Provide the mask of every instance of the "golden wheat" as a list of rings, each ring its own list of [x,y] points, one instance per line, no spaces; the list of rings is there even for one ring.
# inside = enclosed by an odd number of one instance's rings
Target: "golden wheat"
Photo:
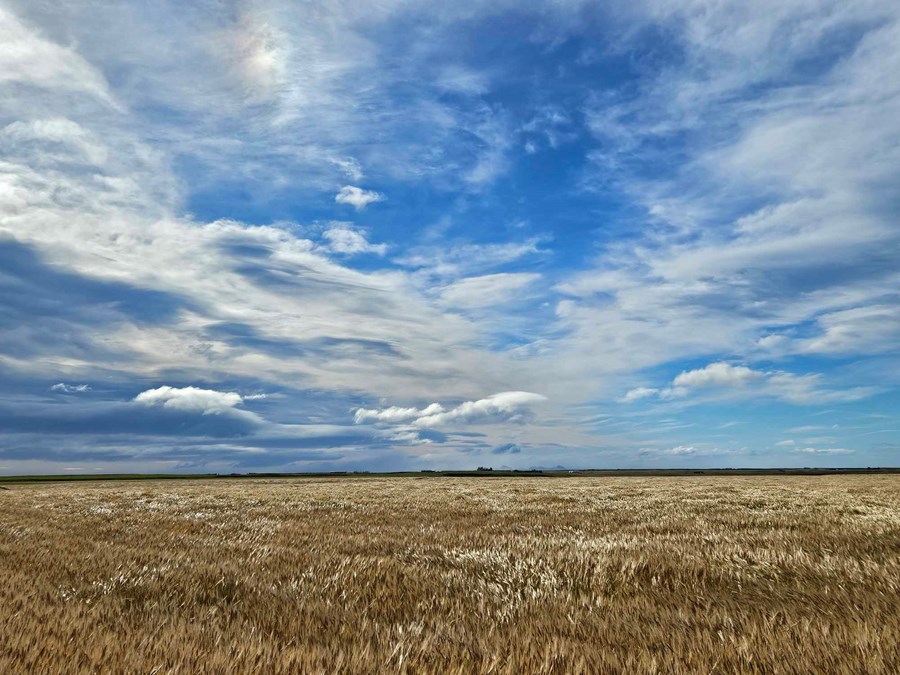
[[[0,673],[436,672],[655,673],[757,672],[762,673],[900,673],[900,478],[893,476],[834,476],[828,477],[566,478],[360,478],[22,485],[0,493]]]

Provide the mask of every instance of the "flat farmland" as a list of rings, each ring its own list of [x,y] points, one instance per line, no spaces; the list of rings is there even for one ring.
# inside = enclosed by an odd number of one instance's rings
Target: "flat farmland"
[[[900,475],[808,477],[474,478],[331,478],[63,483],[12,486],[0,494],[0,672],[223,673],[227,672],[624,673],[900,673]]]

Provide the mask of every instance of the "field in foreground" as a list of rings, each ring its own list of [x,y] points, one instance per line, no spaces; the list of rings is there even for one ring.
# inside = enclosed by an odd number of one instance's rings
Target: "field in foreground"
[[[900,673],[900,476],[831,476],[827,477],[302,479],[33,485],[0,490],[0,672],[285,672],[623,672]]]

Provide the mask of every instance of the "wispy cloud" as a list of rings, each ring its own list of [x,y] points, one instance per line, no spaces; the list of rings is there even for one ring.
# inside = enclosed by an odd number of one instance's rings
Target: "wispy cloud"
[[[486,307],[505,303],[520,295],[523,290],[541,278],[537,273],[499,273],[489,275],[462,278],[444,287],[440,296],[443,303],[455,307],[469,308]]]
[[[843,448],[826,448],[805,447],[801,448],[797,448],[796,452],[808,454],[853,454],[856,450]]]
[[[82,393],[90,391],[91,387],[87,384],[72,385],[64,383],[57,383],[50,387],[50,391],[65,393]]]
[[[772,396],[793,404],[820,404],[855,401],[869,397],[878,392],[874,387],[850,387],[839,389],[828,389],[823,387],[821,374],[814,373],[801,375],[780,371],[759,371],[740,365],[736,366],[725,362],[716,362],[699,369],[682,372],[672,380],[671,386],[660,388],[639,387],[628,391],[620,400],[625,403],[631,403],[642,399],[655,398],[666,400],[686,397],[705,389],[716,389],[754,396]]]

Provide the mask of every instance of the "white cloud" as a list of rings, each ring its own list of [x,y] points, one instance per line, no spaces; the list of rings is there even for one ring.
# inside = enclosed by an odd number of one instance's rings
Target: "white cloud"
[[[363,169],[358,160],[352,157],[345,157],[343,158],[330,158],[330,162],[340,169],[350,180],[357,181],[361,181],[364,177]]]
[[[433,403],[423,409],[392,407],[380,410],[372,409],[359,409],[355,412],[354,421],[358,424],[370,421],[391,424],[404,423],[420,428],[434,428],[456,423],[472,424],[503,421],[508,422],[522,421],[532,406],[547,399],[543,395],[520,391],[510,391],[498,393],[475,401],[468,401],[448,410],[438,403]]]
[[[620,400],[623,402],[629,403],[658,395],[659,390],[655,388],[638,387],[628,391]]]
[[[778,441],[775,446],[784,447],[792,447],[796,445],[795,441],[791,439],[785,439],[787,440]]]
[[[775,397],[786,402],[803,405],[848,402],[864,399],[878,392],[877,388],[869,386],[852,386],[839,389],[823,388],[822,375],[815,373],[799,375],[782,371],[766,371],[754,370],[746,366],[736,366],[723,362],[716,362],[699,369],[684,371],[674,378],[671,387],[659,388],[640,387],[629,391],[619,401],[625,403],[631,403],[646,398],[657,397],[662,400],[670,400],[685,397],[700,390],[713,388],[729,390],[733,394]]]
[[[758,339],[756,344],[761,350],[772,351],[777,350],[790,343],[790,339],[788,336],[781,334],[767,334]]]
[[[833,445],[838,441],[837,437],[831,436],[820,436],[807,438],[802,439],[802,443],[806,445]]]
[[[441,293],[441,301],[447,305],[455,307],[468,308],[487,307],[506,303],[514,298],[521,297],[520,291],[540,279],[542,275],[534,273],[498,273],[460,279],[444,287]]]
[[[83,393],[91,390],[91,387],[87,384],[71,385],[64,383],[57,383],[50,387],[51,391],[66,393]]]
[[[411,422],[421,417],[427,416],[439,413],[444,411],[444,407],[437,403],[433,403],[421,409],[412,407],[404,408],[395,406],[383,409],[370,409],[360,408],[355,411],[354,418],[354,422],[357,424],[368,422],[381,422],[390,424]]]
[[[639,452],[644,455],[664,455],[687,456],[695,455],[700,453],[700,449],[694,446],[688,445],[679,445],[668,448],[648,447],[639,448]]]
[[[840,389],[827,389],[822,386],[822,376],[816,373],[800,375],[784,372],[775,372],[768,375],[765,384],[765,393],[769,394],[788,402],[798,404],[821,404],[850,402],[865,399],[878,392],[877,388],[869,386],[853,386]]]
[[[418,431],[409,429],[398,429],[388,432],[387,437],[391,440],[398,443],[409,445],[430,445],[434,443],[433,439],[422,437]]]
[[[89,93],[114,108],[121,108],[114,98],[103,75],[74,49],[62,46],[44,38],[8,10],[0,7],[0,84],[12,82],[32,86],[52,88]]]
[[[52,156],[56,161],[80,158],[97,166],[105,166],[108,156],[108,150],[92,133],[73,121],[65,118],[51,118],[29,121],[16,121],[0,130],[0,141],[8,158],[17,154],[17,147],[26,144],[36,145],[45,153],[48,159]],[[54,146],[63,146],[72,153],[59,153]]]
[[[230,220],[203,222],[173,215],[178,206],[177,191],[157,153],[115,125],[100,135],[89,120],[75,124],[53,122],[8,128],[6,140],[15,143],[15,164],[8,155],[0,168],[0,229],[55,269],[103,284],[113,283],[148,292],[174,307],[163,321],[103,321],[81,337],[82,349],[103,345],[91,358],[69,361],[66,377],[89,378],[95,367],[106,367],[156,379],[161,372],[181,372],[186,376],[249,377],[295,385],[298,381],[328,390],[358,390],[362,381],[372,396],[422,397],[433,392],[432,381],[447,380],[447,396],[468,397],[480,391],[523,387],[519,376],[505,372],[502,355],[487,353],[478,346],[478,330],[470,320],[448,314],[411,280],[411,272],[392,270],[359,271],[331,260],[326,251],[385,253],[387,246],[368,242],[363,232],[339,223],[329,228],[322,246],[298,236],[295,226],[250,226]],[[109,158],[105,170],[48,166],[46,149],[30,141],[39,135],[57,143],[49,157],[85,154],[72,139],[101,143]],[[46,376],[60,374],[58,356],[38,353],[16,367]],[[234,323],[261,339],[250,343],[211,333],[220,322]],[[308,343],[323,351],[322,358],[309,359],[303,351]],[[277,354],[266,345],[285,346]],[[50,93],[46,107],[53,109],[54,98]]]
[[[783,354],[832,354],[875,355],[892,350],[900,341],[900,306],[878,303],[826,312],[815,317],[814,324],[818,334],[811,337],[799,338],[777,333],[763,336],[756,343],[761,350]]]
[[[511,391],[498,393],[476,401],[468,401],[448,411],[425,415],[416,420],[415,425],[423,427],[434,427],[456,422],[475,423],[500,420],[507,421],[517,421],[523,418],[531,406],[546,400],[543,395],[521,391]]]
[[[328,248],[337,253],[352,255],[366,253],[372,253],[378,255],[384,255],[388,248],[386,244],[373,244],[368,241],[364,232],[347,223],[334,223],[322,234],[328,241]]]
[[[683,372],[673,379],[674,387],[699,387],[718,386],[722,387],[741,386],[762,377],[762,373],[753,370],[745,366],[736,366],[723,362],[716,362],[708,365],[704,368]]]
[[[620,188],[649,214],[633,239],[605,246],[594,269],[561,282],[558,290],[571,296],[564,322],[570,330],[564,363],[548,364],[548,372],[592,368],[596,377],[643,369],[679,360],[726,353],[744,361],[763,356],[758,352],[880,354],[897,345],[898,236],[890,187],[900,181],[900,150],[894,140],[900,130],[900,15],[897,4],[873,2],[847,4],[794,2],[745,5],[696,1],[685,3],[641,2],[629,16],[647,27],[663,25],[682,50],[684,61],[644,77],[642,92],[596,96],[587,117],[603,148],[595,157],[597,173],[584,177],[588,189]],[[687,134],[684,163],[658,152],[661,140],[680,142]],[[823,334],[807,339],[795,338],[813,323]],[[646,166],[664,167],[661,179],[646,179]],[[619,48],[627,52],[636,33],[624,32]],[[804,68],[811,58],[823,68],[811,77]],[[828,36],[844,31],[855,38],[840,44]],[[761,379],[747,384],[748,394],[760,387]]]
[[[814,431],[822,430],[830,428],[838,428],[836,427],[830,427],[819,425],[803,425],[787,429],[788,432],[800,433],[804,433]]]
[[[734,366],[725,362],[716,362],[699,369],[684,371],[674,378],[670,387],[658,388],[639,387],[628,391],[619,401],[625,403],[631,403],[643,399],[657,397],[662,400],[672,400],[687,396],[693,389],[717,387],[731,388],[740,387],[765,377],[766,373],[753,370],[745,366]]]
[[[233,392],[224,392],[190,386],[182,388],[177,388],[169,386],[163,386],[139,393],[133,401],[148,406],[158,406],[181,411],[200,412],[204,414],[218,414],[234,408],[242,403],[243,399],[240,394]]]
[[[894,349],[900,341],[900,306],[894,305],[876,304],[828,313],[819,317],[816,322],[822,330],[822,335],[799,342],[798,351],[810,353],[843,354],[877,353]]]
[[[855,449],[839,448],[827,448],[805,447],[803,448],[797,448],[796,452],[811,454],[850,454],[855,453]]]
[[[414,270],[417,277],[429,285],[467,277],[481,276],[485,273],[511,263],[539,256],[548,256],[552,251],[540,246],[545,240],[536,236],[522,241],[510,241],[501,243],[483,244],[466,243],[448,245],[444,243],[414,247],[394,260],[397,264]]]
[[[335,197],[335,201],[339,203],[351,205],[358,210],[364,209],[368,204],[384,201],[386,197],[382,194],[374,191],[370,191],[354,186],[347,185],[342,187],[338,194]]]

